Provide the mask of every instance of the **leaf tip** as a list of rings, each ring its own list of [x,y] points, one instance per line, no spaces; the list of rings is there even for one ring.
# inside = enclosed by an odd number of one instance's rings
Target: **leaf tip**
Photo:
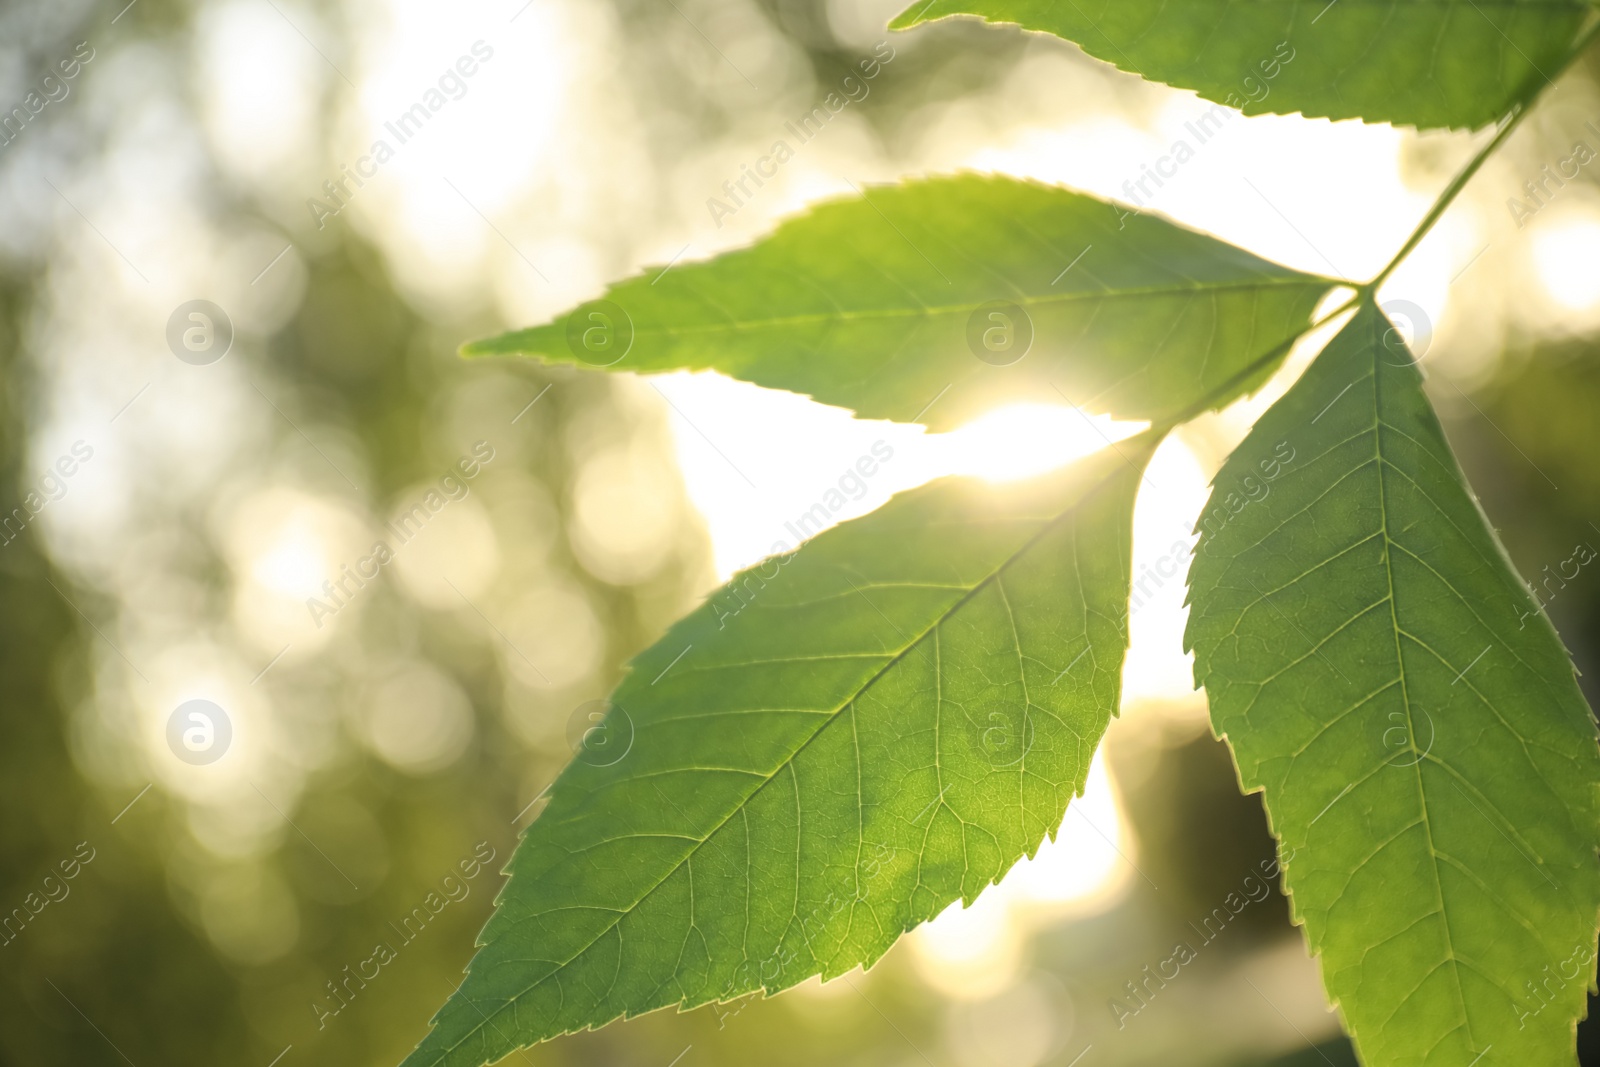
[[[539,359],[545,362],[555,362],[560,360],[560,355],[552,351],[543,334],[550,324],[528,328],[463,342],[457,347],[457,354],[463,359],[475,359],[502,356],[520,356]]]

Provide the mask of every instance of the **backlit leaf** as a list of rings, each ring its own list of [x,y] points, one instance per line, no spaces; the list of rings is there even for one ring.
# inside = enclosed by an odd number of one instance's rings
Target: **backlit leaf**
[[[1241,378],[1243,372],[1305,327],[1311,310],[1334,283],[1293,271],[1152,215],[1140,215],[1083,194],[1032,182],[967,174],[865,189],[862,194],[825,203],[785,223],[757,245],[706,261],[653,269],[551,323],[464,346],[466,355],[525,354],[551,361],[645,373],[710,368],[756,384],[802,393],[872,418],[922,422],[935,429],[951,429],[1007,402],[1072,403],[1127,419],[1161,420],[1220,390],[1218,404],[1262,381],[1272,366]]]
[[[878,959],[901,933],[960,899],[969,902],[1058,827],[1070,798],[1083,790],[1092,754],[1117,705],[1127,621],[1131,508],[1153,437],[1146,434],[1058,473],[1004,489],[961,478],[934,482],[739,576],[634,662],[595,738],[557,780],[547,808],[527,830],[463,987],[447,1002],[408,1066],[480,1067],[523,1045],[671,1004],[686,1007],[843,973]]]
[[[1513,570],[1469,491],[1422,388],[1422,376],[1398,334],[1380,311],[1364,307],[1284,398],[1266,413],[1219,473],[1191,573],[1190,642],[1218,734],[1227,735],[1247,790],[1261,790],[1286,857],[1286,887],[1350,1033],[1368,1067],[1486,1063],[1573,1064],[1574,1028],[1593,977],[1600,888],[1596,867],[1599,754],[1594,723],[1559,639]]]
[[[1248,113],[1302,113],[1309,117],[1356,118],[1422,127],[1478,128],[1496,120],[1553,76],[1593,7],[1580,0],[1161,0],[921,0],[890,24],[899,29],[950,15],[969,14],[1067,38],[1092,55],[1150,79],[1191,90]]]

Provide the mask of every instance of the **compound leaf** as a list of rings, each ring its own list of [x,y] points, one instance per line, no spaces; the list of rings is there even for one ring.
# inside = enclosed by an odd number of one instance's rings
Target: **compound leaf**
[[[1126,634],[1132,502],[1155,436],[1149,433],[1058,473],[1005,489],[962,478],[934,482],[739,576],[632,663],[602,727],[607,742],[584,749],[555,783],[548,806],[526,831],[465,983],[434,1019],[434,1029],[406,1062],[409,1067],[479,1067],[533,1042],[664,1006],[688,1007],[838,974],[879,959],[900,934],[958,899],[969,902],[1058,826],[1070,798],[1083,789],[1093,751],[1117,705]]]
[[[1195,231],[1076,192],[1032,182],[967,174],[880,187],[814,207],[754,246],[699,263],[647,271],[551,323],[466,345],[465,355],[523,354],[551,361],[645,373],[709,368],[755,384],[802,393],[871,418],[921,422],[948,430],[1008,402],[1071,403],[1127,419],[1159,421],[1222,389],[1219,404],[1260,382],[1272,366],[1253,367],[1304,329],[1316,302],[1336,283],[1286,269]]]
[[[1188,635],[1217,733],[1228,737],[1245,788],[1261,791],[1285,853],[1286,887],[1358,1050],[1368,1065],[1466,1065],[1493,1049],[1484,1062],[1574,1064],[1574,1028],[1592,978],[1600,894],[1596,865],[1600,760],[1595,724],[1559,639],[1513,570],[1464,481],[1403,341],[1379,310],[1363,307],[1285,397],[1266,413],[1220,471],[1192,568]]]
[[[1060,36],[1126,71],[1186,89],[1249,114],[1301,112],[1309,117],[1356,118],[1429,128],[1477,128],[1496,120],[1553,77],[1593,7],[1582,0],[1226,0],[920,0],[890,24],[903,29],[945,16],[966,14]]]

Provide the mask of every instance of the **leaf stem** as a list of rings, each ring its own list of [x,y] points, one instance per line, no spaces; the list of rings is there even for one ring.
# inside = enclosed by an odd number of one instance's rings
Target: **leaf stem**
[[[1576,62],[1600,34],[1600,17],[1578,37],[1552,77],[1525,101],[1517,104],[1502,118],[1498,131],[1451,180],[1401,248],[1377,276],[1365,284],[1343,283],[1356,289],[1351,297],[1334,309],[1319,317],[1249,364],[1198,401],[1154,426],[1163,434],[1203,413],[1235,390],[1263,367],[1280,358],[1302,337],[1363,302],[1371,302],[1377,290],[1421,242],[1487,160],[1501,147],[1532,109],[1537,100]]]
[[[1415,228],[1405,243],[1378,275],[1358,289],[1358,297],[1369,300],[1423,240],[1480,168],[1504,143],[1532,110],[1537,101],[1577,60],[1600,33],[1600,19],[1596,19],[1586,31],[1578,37],[1552,77],[1526,100],[1515,105],[1502,119],[1497,134],[1480,149],[1439,195],[1428,212]]]

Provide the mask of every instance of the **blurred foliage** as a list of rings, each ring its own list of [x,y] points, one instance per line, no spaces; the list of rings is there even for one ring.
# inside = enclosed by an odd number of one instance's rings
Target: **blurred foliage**
[[[1580,544],[1600,549],[1594,502],[1600,499],[1600,472],[1593,460],[1600,452],[1600,350],[1593,336],[1514,344],[1492,379],[1485,383],[1459,414],[1459,431],[1451,435],[1487,512],[1497,520],[1499,532],[1518,569],[1543,602],[1579,669],[1579,682],[1592,708],[1600,705],[1600,578],[1592,565],[1564,578],[1562,565]],[[1600,1064],[1600,996],[1593,991],[1592,977],[1588,1017],[1579,1027],[1579,1057],[1582,1064]],[[1454,390],[1437,390],[1448,404]]]
[[[1113,767],[1120,781],[1138,785],[1128,790],[1126,804],[1141,841],[1141,867],[1155,885],[1172,887],[1162,903],[1181,925],[1185,919],[1197,921],[1241,885],[1243,878],[1277,855],[1258,793],[1242,796],[1227,747],[1206,732],[1163,746],[1125,744],[1112,749]],[[1273,895],[1240,913],[1240,923],[1228,929],[1247,931],[1246,937],[1282,936],[1288,928],[1287,900],[1280,894],[1280,878],[1272,878]]]
[[[1493,380],[1482,389],[1476,405],[1460,412],[1463,429],[1454,438],[1472,466],[1482,469],[1484,506],[1499,523],[1501,535],[1521,574],[1534,586],[1579,666],[1581,683],[1593,707],[1600,703],[1600,581],[1586,566],[1576,577],[1561,572],[1579,543],[1600,550],[1600,534],[1593,505],[1600,497],[1600,470],[1592,460],[1600,451],[1600,351],[1593,337],[1535,344],[1510,353]],[[1446,404],[1453,398],[1449,389],[1441,391]]]

